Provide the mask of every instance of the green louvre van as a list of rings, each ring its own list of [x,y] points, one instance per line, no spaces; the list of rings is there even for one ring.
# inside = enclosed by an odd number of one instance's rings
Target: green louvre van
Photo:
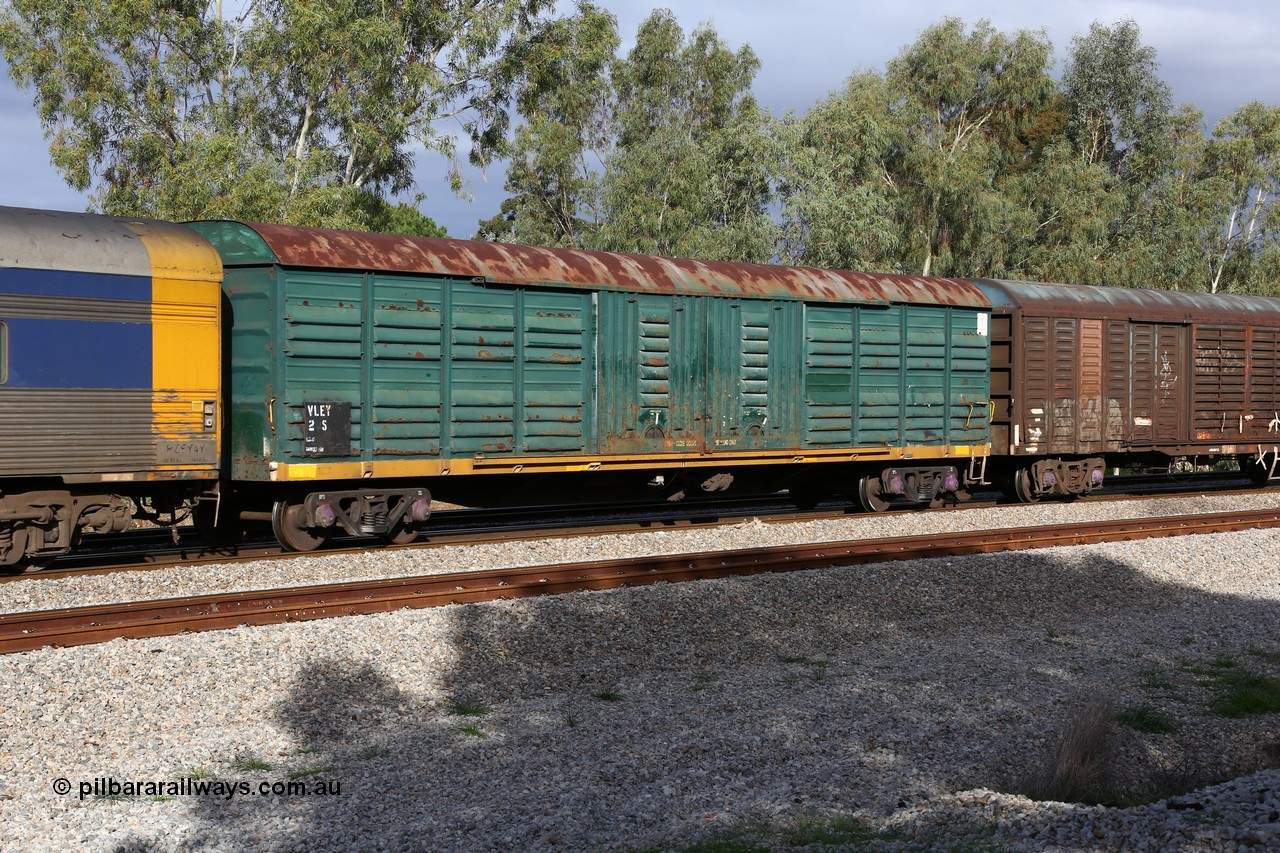
[[[220,252],[225,270],[224,388],[228,389],[224,497],[249,514],[268,512],[286,545],[306,550],[335,530],[405,541],[422,525],[430,496],[471,505],[655,495],[655,488],[672,497],[729,488],[855,491],[874,510],[894,496],[930,502],[980,479],[989,449],[990,375],[989,300],[970,282],[770,266],[742,265],[220,221],[190,223]]]

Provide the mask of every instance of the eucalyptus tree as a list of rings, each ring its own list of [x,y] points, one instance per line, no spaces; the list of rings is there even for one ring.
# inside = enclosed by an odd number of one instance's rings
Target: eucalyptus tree
[[[1172,198],[1188,188],[1177,183],[1176,161],[1180,142],[1194,144],[1194,138],[1178,132],[1179,119],[1172,108],[1170,87],[1160,77],[1156,50],[1142,43],[1140,29],[1133,20],[1122,20],[1110,26],[1094,21],[1087,34],[1075,36],[1065,63],[1061,87],[1066,114],[1065,136],[1085,167],[1100,173],[1108,208],[1114,212],[1107,236],[1093,251],[1094,271],[1103,283],[1131,286],[1150,285],[1178,277],[1171,269],[1159,267],[1158,223],[1175,224],[1176,211],[1168,207]]]
[[[893,166],[905,230],[900,255],[905,268],[925,274],[975,274],[996,254],[991,243],[1001,239],[1007,227],[1007,211],[999,184],[1010,168],[1028,155],[1023,138],[1055,93],[1049,72],[1052,48],[1045,34],[1019,31],[1011,35],[996,30],[987,20],[979,21],[967,34],[960,19],[948,18],[932,26],[888,64],[887,80],[892,112],[905,131],[906,141]]]
[[[615,55],[619,42],[613,17],[588,3],[581,3],[573,19],[552,23],[533,36],[516,100],[519,116],[505,188],[510,194],[499,215],[480,224],[481,236],[512,241],[663,255],[766,262],[774,256],[775,228],[767,209],[772,197],[774,143],[767,131],[770,119],[749,93],[759,62],[748,46],[733,51],[705,24],[687,36],[669,10],[656,10],[640,25],[633,48],[623,58]]]
[[[773,225],[765,209],[772,196],[771,144],[766,131],[769,119],[749,91],[760,62],[748,45],[732,51],[708,24],[697,27],[687,38],[669,10],[656,10],[639,26],[634,47],[614,68],[618,138],[605,180],[604,202],[608,220],[602,234],[602,247],[617,251],[762,262],[773,257]]]
[[[525,71],[517,86],[515,105],[520,118],[510,145],[505,189],[510,194],[498,216],[480,224],[480,237],[548,246],[575,248],[596,247],[604,220],[601,166],[610,162],[614,141],[613,94],[610,72],[620,42],[614,15],[584,1],[574,15],[546,22],[529,37],[522,60]]]
[[[1205,172],[1222,189],[1212,200],[1206,235],[1208,266],[1205,288],[1210,291],[1231,290],[1276,294],[1280,289],[1277,274],[1280,270],[1280,106],[1252,102],[1241,107],[1220,122],[1207,146]]]
[[[897,178],[890,167],[896,153],[906,145],[904,129],[891,112],[886,81],[880,73],[866,71],[852,76],[841,90],[833,93],[802,116],[790,115],[777,127],[782,150],[779,190],[783,210],[781,256],[784,262],[845,269],[897,270],[901,234],[896,196]]]
[[[92,201],[106,212],[180,218],[220,213],[281,221],[360,225],[366,218],[372,199],[410,187],[414,151],[419,145],[445,154],[454,165],[446,177],[456,189],[461,184],[457,159],[460,137],[467,139],[473,162],[486,162],[505,135],[508,117],[503,107],[521,68],[515,58],[536,16],[554,6],[552,0],[381,0],[335,0],[322,4],[301,0],[254,0],[227,18],[219,0],[5,0],[0,7],[0,48],[19,87],[32,89],[55,165],[73,188],[93,191]]]

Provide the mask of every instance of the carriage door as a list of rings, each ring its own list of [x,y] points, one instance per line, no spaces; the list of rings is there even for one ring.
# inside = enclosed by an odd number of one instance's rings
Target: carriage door
[[[1186,433],[1187,407],[1182,405],[1183,368],[1186,363],[1187,327],[1169,324],[1131,323],[1130,328],[1130,442],[1137,445],[1181,442]]]

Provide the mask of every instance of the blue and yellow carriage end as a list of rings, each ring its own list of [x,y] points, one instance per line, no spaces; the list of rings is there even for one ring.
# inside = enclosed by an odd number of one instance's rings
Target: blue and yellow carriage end
[[[0,568],[22,568],[68,552],[84,531],[125,530],[138,513],[172,521],[219,474],[221,261],[206,239],[179,225],[155,221],[0,207]]]

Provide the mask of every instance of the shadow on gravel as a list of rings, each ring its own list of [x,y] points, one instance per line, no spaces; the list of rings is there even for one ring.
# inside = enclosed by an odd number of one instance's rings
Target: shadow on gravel
[[[1213,594],[1155,581],[1125,564],[1054,551],[908,563],[553,598],[491,606],[456,607],[368,621],[368,631],[385,631],[385,656],[354,661],[316,651],[281,692],[275,718],[298,748],[270,769],[228,771],[228,778],[339,782],[337,796],[241,797],[230,803],[196,801],[209,846],[236,839],[244,849],[545,850],[649,849],[686,846],[707,831],[740,826],[790,826],[795,816],[855,815],[877,824],[910,812],[910,837],[938,842],[953,831],[951,819],[933,806],[949,793],[978,788],[1014,791],[1053,754],[1061,725],[1082,696],[1104,695],[1117,709],[1150,705],[1174,722],[1175,732],[1155,733],[1117,726],[1114,764],[1138,774],[1213,760],[1215,772],[1243,773],[1261,764],[1258,746],[1275,718],[1243,718],[1211,729],[1214,667],[1280,674],[1280,614],[1275,601]],[[1191,540],[1187,559],[1224,561],[1220,549],[1245,540]],[[979,804],[971,832],[997,832]],[[1058,841],[1086,849],[1092,836]]]

